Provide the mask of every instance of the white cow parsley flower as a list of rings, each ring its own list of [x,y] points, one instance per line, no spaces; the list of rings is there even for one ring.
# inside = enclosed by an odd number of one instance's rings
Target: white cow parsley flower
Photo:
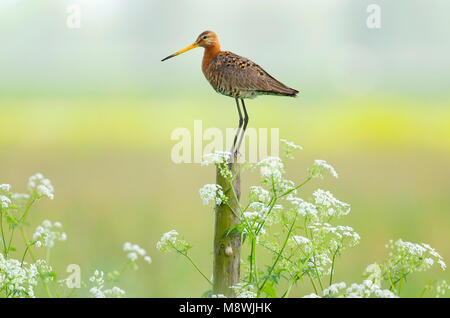
[[[2,208],[7,208],[11,206],[12,205],[12,201],[6,196],[4,195],[0,195],[0,203]]]
[[[316,206],[324,218],[339,217],[349,214],[350,210],[350,205],[335,198],[329,191],[325,191],[318,188],[313,194],[315,201]]]
[[[7,298],[18,298],[27,297],[34,298],[34,289],[38,282],[39,274],[38,267],[34,264],[23,263],[15,259],[10,258],[6,260],[1,252],[0,254],[0,290],[4,291]]]
[[[180,238],[178,232],[174,230],[171,230],[171,231],[164,233],[160,240],[157,243],[156,248],[163,252],[174,251],[182,254],[186,253],[190,246],[187,242]]]
[[[204,205],[208,205],[210,201],[214,202],[216,206],[217,205],[220,205],[225,202],[226,202],[226,197],[225,197],[221,186],[216,184],[206,184],[199,190],[200,196],[202,200]]]
[[[352,247],[358,244],[360,240],[359,234],[354,231],[352,227],[339,225],[334,227],[327,223],[321,223],[317,222],[307,227],[311,230],[312,236],[316,246],[327,246],[333,250],[344,249],[348,247]]]
[[[288,141],[285,139],[280,139],[284,147],[284,150],[286,157],[292,159],[294,151],[304,149],[300,146],[295,144],[295,143]]]
[[[311,177],[316,178],[323,178],[324,173],[329,172],[333,177],[338,178],[338,175],[334,168],[324,160],[316,159],[313,165],[309,170]]]
[[[307,254],[309,254],[313,249],[312,243],[311,240],[305,237],[297,235],[293,235],[291,239],[294,244],[294,246],[298,246],[300,248]]]
[[[374,284],[381,285],[382,279],[382,271],[381,266],[376,263],[375,263],[368,265],[365,270],[364,274],[367,279],[372,281]]]
[[[42,197],[46,196],[50,199],[54,199],[54,189],[49,179],[45,178],[41,173],[37,173],[29,178],[28,187],[29,191],[35,193],[39,196],[37,197]]]
[[[270,200],[270,195],[269,191],[268,191],[263,188],[259,186],[251,186],[250,189],[250,193],[249,195],[250,201],[255,202],[268,203]]]
[[[248,285],[241,283],[239,283],[231,287],[234,291],[236,295],[236,298],[255,298],[257,297],[257,293],[254,291],[254,287],[250,285]]]
[[[437,282],[436,287],[436,298],[445,297],[448,291],[450,291],[450,285],[445,281],[447,280],[444,280]]]
[[[323,290],[323,297],[330,298],[330,297],[337,298],[395,298],[399,297],[392,292],[386,289],[383,289],[378,285],[374,283],[370,280],[364,280],[361,284],[353,283],[348,288],[345,282],[336,283]],[[309,295],[303,297],[305,298],[319,298],[321,297],[315,294],[311,294]]]
[[[270,183],[274,182],[278,182],[283,179],[284,169],[284,165],[282,161],[279,157],[268,157],[258,162],[257,166],[259,166],[261,174],[264,180]]]
[[[206,154],[203,156],[203,160],[201,164],[203,166],[211,164],[220,164],[227,163],[229,162],[231,158],[231,154],[230,152],[222,151],[216,151],[213,153]]]
[[[351,298],[363,298],[361,297],[368,298],[397,298],[399,297],[389,290],[383,289],[379,286],[370,280],[363,280],[362,284],[358,284],[354,283],[347,288],[345,292],[344,297]]]
[[[116,286],[114,286],[110,289],[104,289],[105,282],[104,277],[104,272],[102,271],[97,270],[93,273],[95,274],[89,278],[89,281],[94,285],[89,291],[92,295],[93,297],[98,298],[102,298],[113,297],[117,298],[124,297],[125,295],[125,291]]]
[[[9,184],[0,184],[0,191],[6,193],[8,193],[10,191],[11,187]]]
[[[52,248],[56,240],[62,241],[66,241],[67,237],[66,233],[58,230],[62,227],[60,222],[55,222],[55,224],[48,220],[44,220],[41,225],[37,227],[33,235],[33,239],[36,247],[41,247],[42,245],[46,247]]]
[[[441,256],[430,245],[423,243],[416,244],[398,239],[396,242],[390,240],[386,247],[391,249],[390,257],[387,262],[387,266],[390,268],[396,268],[406,273],[408,273],[419,271],[425,271],[432,267],[436,262],[442,270],[446,270],[446,265]]]
[[[331,285],[327,288],[323,290],[323,294],[324,296],[333,297],[337,296],[340,292],[346,288],[346,283],[344,282],[339,282],[341,283],[336,283]]]
[[[145,250],[138,245],[137,244],[133,244],[129,242],[125,242],[123,246],[123,251],[127,253],[127,258],[132,262],[136,262],[140,257],[144,259],[144,261],[145,261],[150,264],[151,262],[151,258],[147,254]]]
[[[297,197],[290,196],[286,199],[291,202],[297,212],[300,216],[306,217],[312,220],[317,221],[318,219],[318,212],[317,208],[314,204]]]

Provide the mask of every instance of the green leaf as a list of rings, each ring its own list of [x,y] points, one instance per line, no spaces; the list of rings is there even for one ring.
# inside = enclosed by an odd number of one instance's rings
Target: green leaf
[[[236,225],[231,228],[226,232],[224,233],[223,238],[227,237],[228,236],[233,234],[237,234],[240,233],[240,225],[238,224]]]
[[[5,216],[6,219],[8,224],[9,224],[13,227],[14,227],[18,226],[20,222],[8,213]]]
[[[276,291],[273,286],[272,284],[267,283],[262,290],[269,298],[277,298]]]
[[[242,243],[243,245],[248,235],[247,233],[244,233],[242,237]]]

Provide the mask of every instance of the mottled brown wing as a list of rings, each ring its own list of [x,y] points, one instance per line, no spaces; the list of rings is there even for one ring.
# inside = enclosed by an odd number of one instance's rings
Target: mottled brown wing
[[[247,58],[242,57],[230,52],[221,52],[217,57],[215,71],[218,74],[219,84],[223,89],[230,90],[233,96],[238,97],[242,97],[261,94],[269,94],[294,96],[299,92],[288,87],[274,78],[261,67]]]

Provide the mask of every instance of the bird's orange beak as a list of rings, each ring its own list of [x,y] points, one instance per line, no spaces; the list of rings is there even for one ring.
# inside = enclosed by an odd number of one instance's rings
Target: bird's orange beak
[[[170,55],[160,61],[164,61],[170,58],[174,57],[190,50],[195,48],[199,46],[200,45],[196,42],[194,42],[194,43],[187,47],[171,55]]]

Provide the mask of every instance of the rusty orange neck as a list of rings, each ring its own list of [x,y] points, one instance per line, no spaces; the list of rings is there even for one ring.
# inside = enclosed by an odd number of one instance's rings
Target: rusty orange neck
[[[220,45],[217,43],[212,46],[205,47],[204,56],[203,55],[202,65],[202,69],[204,73],[206,69],[206,68],[213,59],[217,57],[217,56],[220,52]]]

